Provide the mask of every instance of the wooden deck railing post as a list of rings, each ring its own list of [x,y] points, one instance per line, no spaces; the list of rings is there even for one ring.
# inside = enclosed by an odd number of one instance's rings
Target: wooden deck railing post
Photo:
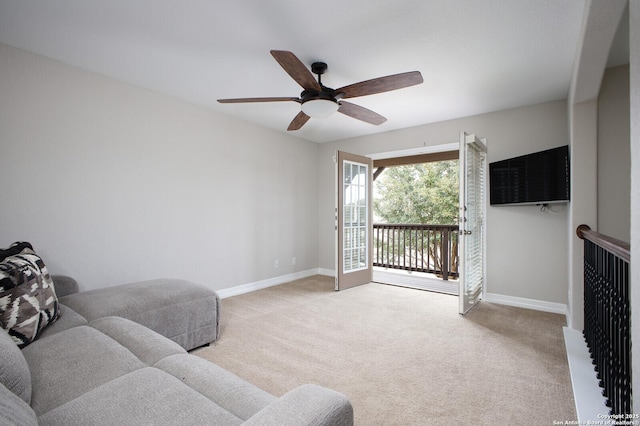
[[[448,281],[449,271],[449,230],[442,229],[441,248],[441,259],[442,279],[446,281],[447,279]]]

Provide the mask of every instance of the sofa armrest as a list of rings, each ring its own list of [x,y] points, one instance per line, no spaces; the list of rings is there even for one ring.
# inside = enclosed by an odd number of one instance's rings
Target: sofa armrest
[[[242,424],[246,426],[254,425],[267,426],[296,426],[300,425],[319,426],[352,426],[354,421],[352,405],[345,396],[337,392],[320,386],[308,384],[299,387],[289,392],[265,407]]]
[[[78,293],[79,289],[78,284],[76,280],[68,276],[60,275],[51,275],[54,283],[56,295],[58,298],[66,296],[71,294]]]

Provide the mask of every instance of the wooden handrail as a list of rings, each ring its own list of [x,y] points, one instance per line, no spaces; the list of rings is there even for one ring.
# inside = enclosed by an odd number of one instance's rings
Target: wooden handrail
[[[577,227],[576,232],[577,236],[582,239],[586,239],[607,250],[628,263],[630,262],[630,244],[625,242],[591,230],[590,226],[583,224]]]
[[[440,229],[450,230],[454,230],[458,229],[459,225],[452,225],[430,224],[400,224],[392,223],[394,224],[386,223],[374,223],[373,226],[375,228],[403,229],[435,229],[442,230]]]

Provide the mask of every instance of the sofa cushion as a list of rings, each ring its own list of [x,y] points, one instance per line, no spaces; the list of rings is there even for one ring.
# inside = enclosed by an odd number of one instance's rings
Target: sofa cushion
[[[178,379],[155,368],[150,367],[135,371],[106,383],[51,411],[40,416],[38,420],[40,425],[63,425],[67,426],[104,425],[138,426],[145,425],[161,426],[240,425],[242,421],[197,391],[185,385]]]
[[[89,324],[89,322],[82,316],[70,308],[59,302],[59,315],[56,321],[45,328],[38,338],[41,339],[48,336],[65,330],[70,328]]]
[[[28,242],[15,243],[8,249],[0,250],[0,313],[0,326],[7,331],[20,348],[24,347],[35,340],[47,325],[55,321],[59,313],[58,300],[56,296],[53,281],[42,259],[34,252],[32,247]]]
[[[244,420],[248,419],[268,405],[276,400],[274,396],[252,385],[230,372],[204,359],[187,354],[168,357],[157,363],[156,367],[176,377],[189,386],[193,388],[236,416]]]
[[[181,354],[186,354],[186,351],[179,345],[154,331],[132,321],[119,317],[105,317],[91,322],[90,326],[102,332],[126,348],[144,363],[150,366],[154,366],[158,361],[172,355]]]
[[[37,340],[22,350],[32,375],[32,394],[31,405],[38,416],[77,397],[101,385],[130,372],[147,366],[126,348],[103,333],[89,326],[77,326]]]
[[[34,411],[32,409],[25,401],[17,396],[1,384],[0,385],[0,425],[34,426],[38,426],[38,421]]]
[[[26,361],[22,353],[13,340],[4,330],[0,329],[0,385],[2,385],[29,404],[31,400],[31,375]]]

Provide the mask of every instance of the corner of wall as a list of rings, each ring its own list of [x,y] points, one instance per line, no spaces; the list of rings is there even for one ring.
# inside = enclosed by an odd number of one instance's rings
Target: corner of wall
[[[570,130],[571,168],[571,201],[569,205],[569,225],[568,229],[569,249],[569,311],[572,318],[568,322],[571,328],[582,329],[583,325],[583,243],[578,237],[575,231],[580,224],[587,224],[593,229],[597,229],[597,103],[596,99],[575,104],[570,106]]]

